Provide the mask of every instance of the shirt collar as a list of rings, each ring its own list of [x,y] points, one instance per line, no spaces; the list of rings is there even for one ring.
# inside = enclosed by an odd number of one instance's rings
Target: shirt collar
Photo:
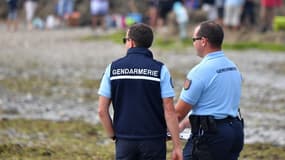
[[[214,51],[216,52],[212,52],[205,56],[203,60],[208,60],[217,58],[222,57],[224,56],[224,52],[222,51]]]
[[[153,56],[152,52],[148,49],[146,48],[136,47],[134,48],[129,48],[127,52],[127,55],[133,54],[137,54],[144,55],[148,57],[153,58]]]

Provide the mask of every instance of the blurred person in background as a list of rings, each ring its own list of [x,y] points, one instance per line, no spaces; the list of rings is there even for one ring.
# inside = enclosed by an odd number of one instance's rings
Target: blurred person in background
[[[179,36],[181,40],[184,40],[188,38],[188,31],[187,27],[188,29],[189,18],[188,13],[186,8],[181,2],[177,1],[178,2],[175,2],[173,6],[173,10],[176,16],[176,21],[178,25],[179,31]]]
[[[172,11],[174,0],[159,0],[159,6],[158,4],[159,9],[158,22],[158,27],[161,27],[166,25],[167,23],[167,18],[168,14]]]
[[[149,19],[149,25],[153,28],[155,29],[157,25],[158,15],[159,5],[158,7],[159,3],[159,0],[148,0],[147,2],[148,10],[147,14]]]
[[[251,28],[255,26],[256,22],[255,8],[256,4],[255,5],[255,0],[246,0],[244,4],[242,13],[241,17],[241,21],[243,25],[243,26],[247,26]]]
[[[126,26],[130,26],[135,23],[141,23],[143,20],[143,14],[139,12],[137,5],[135,2],[135,0],[129,0],[128,3],[128,5],[130,10],[127,14],[126,12],[125,18],[125,22]]]
[[[58,0],[57,7],[57,13],[62,22],[66,21],[73,12],[74,10],[74,0]]]
[[[215,0],[215,4],[217,11],[217,18],[216,22],[220,25],[223,26],[224,12],[224,6],[225,0]]]
[[[107,0],[90,0],[90,8],[92,19],[92,28],[94,29],[98,27],[99,25],[104,29],[106,29],[105,18],[109,11],[109,1]]]
[[[13,31],[11,32],[17,31],[18,27],[18,0],[6,0],[6,1],[8,5],[8,10],[7,25],[7,30],[9,31]]]
[[[215,0],[202,0],[202,10],[206,12],[207,14],[207,20],[216,20],[218,16],[217,13],[217,9],[215,4]]]
[[[224,21],[224,25],[227,29],[236,31],[239,30],[241,21],[241,16],[244,3],[244,0],[225,0]]]
[[[32,30],[33,28],[32,20],[33,20],[38,4],[38,0],[25,0],[25,4],[24,2],[26,16],[27,26],[28,30]]]
[[[199,0],[183,0],[184,4],[188,11],[195,10],[199,9],[201,4],[200,5],[201,1]]]
[[[261,5],[260,12],[261,12],[260,15],[261,15],[260,20],[261,25],[260,32],[264,33],[265,32],[269,30],[272,30],[272,26],[274,18],[276,13],[276,9],[282,6],[282,0],[260,0],[260,7]]]

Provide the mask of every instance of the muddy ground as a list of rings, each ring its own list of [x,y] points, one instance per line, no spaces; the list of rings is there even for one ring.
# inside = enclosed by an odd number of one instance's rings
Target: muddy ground
[[[79,38],[95,34],[90,28],[62,29],[46,31],[31,31],[21,30],[15,33],[6,32],[5,27],[0,26],[0,118],[20,118],[37,119],[60,120],[69,120],[80,119],[92,123],[97,123],[98,119],[96,111],[97,105],[97,97],[96,95],[100,78],[106,66],[113,60],[125,54],[125,49],[123,45],[107,41],[83,41]],[[285,54],[280,52],[274,52],[263,50],[250,49],[245,51],[238,51],[226,50],[226,54],[234,61],[238,64],[243,75],[244,81],[241,104],[241,109],[245,122],[246,143],[265,142],[281,145],[285,145],[285,99]],[[197,57],[193,48],[189,47],[185,50],[166,50],[153,48],[156,58],[164,62],[168,67],[173,75],[176,94],[176,98],[178,97],[186,74],[194,65],[198,63],[201,59]]]

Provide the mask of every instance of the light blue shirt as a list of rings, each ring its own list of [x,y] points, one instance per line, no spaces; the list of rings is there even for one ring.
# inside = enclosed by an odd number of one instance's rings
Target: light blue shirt
[[[191,84],[189,88],[183,88],[181,92],[180,99],[193,106],[191,115],[211,115],[218,119],[226,118],[227,116],[231,116],[236,117],[238,114],[238,110],[240,102],[241,91],[242,79],[241,75],[236,65],[226,57],[222,51],[217,51],[219,52],[214,52],[204,57],[203,60],[190,71],[187,76],[187,79],[191,81]]]
[[[174,97],[175,96],[175,92],[174,91],[171,77],[169,72],[166,66],[164,65],[163,64],[161,71],[160,79],[161,95],[162,98]],[[101,82],[100,87],[98,91],[98,94],[105,97],[111,98],[111,88],[110,71],[111,65],[112,64],[108,65],[106,69],[102,79]]]
[[[244,4],[245,0],[225,0],[225,6],[242,6]]]

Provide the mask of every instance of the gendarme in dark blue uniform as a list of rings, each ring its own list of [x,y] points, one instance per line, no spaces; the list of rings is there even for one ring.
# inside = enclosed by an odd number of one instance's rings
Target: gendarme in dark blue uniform
[[[153,56],[151,51],[145,48],[136,48],[138,47],[128,49],[127,55],[124,57],[113,62],[112,64],[108,66],[102,80],[98,93],[103,96],[111,98],[113,105],[114,112],[113,123],[113,127],[115,131],[116,141],[116,155],[119,160],[120,158],[120,153],[124,154],[125,152],[134,153],[139,152],[144,153],[148,153],[152,150],[158,150],[158,153],[152,153],[152,155],[165,155],[158,159],[165,159],[166,151],[166,126],[162,98],[173,97],[175,94],[171,82],[171,78],[168,70],[164,64],[153,59]]]
[[[153,59],[152,53],[148,49],[140,48],[130,48],[127,53],[127,56],[112,63],[110,72],[111,86],[111,95],[114,108],[114,127],[116,131],[116,137],[120,138],[135,139],[155,138],[160,137],[165,138],[166,128],[163,111],[160,84],[160,75],[163,64]],[[134,121],[130,121],[131,118]],[[139,92],[132,92],[137,91]]]
[[[166,160],[166,138],[168,130],[172,138],[173,145],[172,154],[173,159],[182,159],[182,151],[180,146],[178,121],[173,102],[174,92],[169,71],[164,64],[154,59],[152,53],[149,49],[153,41],[153,34],[152,29],[147,25],[142,23],[138,23],[131,26],[127,31],[123,41],[127,50],[126,56],[114,61],[107,67],[104,75],[102,78],[99,90],[98,113],[100,120],[108,136],[115,141],[115,154],[116,160]],[[113,105],[113,116],[109,109],[111,102]]]

